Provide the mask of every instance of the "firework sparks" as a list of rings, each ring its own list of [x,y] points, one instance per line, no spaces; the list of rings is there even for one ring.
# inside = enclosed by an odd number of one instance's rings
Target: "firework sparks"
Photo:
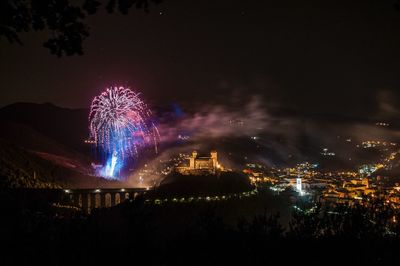
[[[89,116],[89,126],[91,137],[107,156],[113,158],[113,165],[111,172],[109,167],[105,176],[108,177],[113,177],[116,169],[120,166],[125,157],[137,155],[140,147],[144,146],[151,143],[157,153],[157,143],[159,138],[158,131],[154,124],[150,121],[151,113],[143,101],[139,98],[139,94],[132,91],[131,89],[123,87],[112,87],[107,89],[93,99]]]

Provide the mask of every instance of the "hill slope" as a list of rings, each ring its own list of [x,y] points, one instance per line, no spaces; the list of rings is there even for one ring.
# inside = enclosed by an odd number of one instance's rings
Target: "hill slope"
[[[69,187],[92,187],[105,181],[89,175],[91,171],[89,153],[84,151],[89,148],[83,145],[83,140],[87,135],[87,128],[86,124],[87,114],[84,109],[74,110],[57,107],[51,104],[16,103],[0,109],[0,122],[2,126],[0,133],[0,182],[2,187],[26,187],[30,188]]]

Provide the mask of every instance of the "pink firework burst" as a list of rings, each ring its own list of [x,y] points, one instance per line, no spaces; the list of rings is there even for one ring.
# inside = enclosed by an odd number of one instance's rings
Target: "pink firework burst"
[[[123,87],[110,87],[93,99],[89,116],[89,126],[91,137],[97,145],[101,147],[106,154],[111,154],[116,153],[123,157],[127,155],[137,154],[139,147],[149,144],[153,144],[156,152],[159,138],[159,134],[157,128],[151,120],[151,113],[144,102],[139,97],[139,93],[136,93],[129,88]]]

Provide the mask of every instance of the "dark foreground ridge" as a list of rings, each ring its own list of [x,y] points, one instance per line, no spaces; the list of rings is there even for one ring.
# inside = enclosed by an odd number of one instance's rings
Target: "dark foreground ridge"
[[[1,232],[3,243],[7,243],[3,250],[2,265],[100,265],[125,262],[135,265],[212,265],[237,264],[252,265],[256,264],[273,265],[280,263],[290,263],[304,265],[323,265],[327,262],[343,265],[396,265],[400,257],[397,251],[400,229],[396,221],[387,222],[395,213],[378,202],[370,208],[360,206],[323,208],[318,206],[310,213],[295,212],[288,227],[282,227],[279,214],[266,211],[256,216],[232,220],[226,219],[226,211],[252,204],[251,199],[206,203],[151,205],[145,203],[145,195],[127,200],[115,207],[96,209],[89,215],[76,210],[47,204],[30,196],[31,202],[20,201],[11,190],[1,192],[2,221]]]

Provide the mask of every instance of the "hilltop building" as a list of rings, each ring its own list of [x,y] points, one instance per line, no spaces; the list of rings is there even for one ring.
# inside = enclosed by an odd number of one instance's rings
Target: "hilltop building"
[[[176,171],[182,174],[186,175],[195,174],[193,175],[208,174],[215,174],[217,170],[222,168],[218,162],[217,152],[216,151],[212,151],[210,152],[210,156],[199,156],[197,152],[198,151],[193,151],[191,156],[188,158],[189,164],[183,165],[176,167]]]

